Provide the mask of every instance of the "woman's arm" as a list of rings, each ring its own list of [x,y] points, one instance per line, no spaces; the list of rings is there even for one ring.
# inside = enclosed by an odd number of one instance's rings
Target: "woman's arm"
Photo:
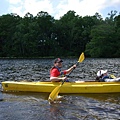
[[[109,79],[105,79],[105,82],[115,82],[120,81],[120,76],[119,78]]]
[[[66,79],[66,77],[50,77],[50,80],[53,82],[59,82]]]
[[[68,69],[66,70],[66,74],[69,74],[72,70],[76,68],[76,64],[74,65]]]

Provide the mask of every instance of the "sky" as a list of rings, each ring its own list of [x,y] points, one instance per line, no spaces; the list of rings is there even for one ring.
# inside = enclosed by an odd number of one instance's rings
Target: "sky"
[[[90,16],[95,15],[96,11],[97,12],[104,18],[108,17],[108,13],[110,13],[112,9],[114,11],[115,9],[118,13],[116,14],[119,14],[120,10],[120,0],[0,0],[0,16],[4,15],[5,14],[15,13],[20,16],[22,17],[26,16],[24,15],[29,12],[30,13],[34,16],[36,16],[38,12],[42,11],[46,12],[50,15],[56,19],[61,19],[59,18],[63,16],[70,10],[75,11],[76,13],[76,15],[83,16],[83,17],[87,15]]]

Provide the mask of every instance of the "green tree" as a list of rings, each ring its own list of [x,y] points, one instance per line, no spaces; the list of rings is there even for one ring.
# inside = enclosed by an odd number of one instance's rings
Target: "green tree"
[[[0,16],[0,56],[3,57],[30,57],[57,56],[78,56],[81,52],[85,51],[87,56],[94,57],[120,57],[120,47],[119,49],[120,43],[120,15],[116,16],[117,11],[111,11],[105,19],[105,21],[98,12],[97,14],[96,12],[94,16],[86,16],[82,17],[78,15],[77,16],[75,11],[69,11],[65,14],[58,20],[56,20],[50,15],[47,12],[41,11],[34,17],[32,14],[28,13],[27,12],[23,18],[19,16],[16,14],[9,14]]]
[[[14,48],[12,49],[14,53],[14,56],[19,57],[25,57],[36,56],[36,50],[37,52],[36,43],[37,45],[35,36],[37,35],[36,33],[36,29],[37,25],[34,21],[34,18],[32,14],[28,13],[24,16],[24,17],[19,23],[16,27],[16,32],[14,32],[13,39],[12,37],[13,41]]]
[[[100,25],[96,25],[91,31],[91,38],[92,38],[90,42],[86,45],[86,54],[90,55],[92,57],[116,57],[117,55],[118,45],[115,43],[118,43],[119,39],[118,36],[119,36],[117,31],[119,31],[119,29],[116,30],[116,24],[114,20],[115,17],[117,12],[115,11],[110,11],[112,12],[108,14],[109,16],[110,17],[106,17],[105,21]]]
[[[115,17],[115,21],[116,35],[115,36],[117,40],[116,47],[116,52],[115,57],[120,57],[120,15],[119,15]]]
[[[35,19],[38,25],[38,30],[37,28],[38,33],[37,38],[38,43],[38,47],[39,55],[42,56],[49,56],[52,50],[52,43],[54,42],[52,42],[54,38],[53,33],[54,33],[53,30],[54,21],[55,21],[53,17],[51,16],[46,12],[41,11],[41,12],[38,13],[36,17],[35,15]]]
[[[77,49],[79,45],[77,43],[81,44],[80,43],[80,35],[82,30],[79,29],[82,29],[82,26],[80,22],[81,18],[77,15],[76,16],[74,11],[68,11],[65,15],[61,17],[59,21],[56,21],[56,41],[58,44],[60,51],[59,55],[60,54],[63,55],[67,56],[65,55],[70,56],[70,55],[73,56],[78,55],[80,52],[80,48],[78,52]]]
[[[0,44],[1,42],[0,49],[0,55],[3,57],[8,57],[6,56],[10,57],[12,55],[12,51],[11,50],[13,46],[13,44],[12,37],[14,33],[16,30],[16,26],[19,22],[21,18],[16,14],[9,14],[1,16],[0,17]]]
[[[116,38],[114,38],[115,32],[115,28],[113,26],[104,24],[102,25],[96,26],[96,27],[92,29],[91,34],[92,40],[87,44],[86,49],[86,54],[90,55],[92,57],[110,57],[114,56],[115,52],[115,50]]]

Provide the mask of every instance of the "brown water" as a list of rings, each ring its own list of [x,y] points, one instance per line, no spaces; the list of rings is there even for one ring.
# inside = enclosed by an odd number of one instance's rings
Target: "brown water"
[[[48,103],[47,99],[49,95],[50,94],[44,93],[27,93],[23,92],[15,93],[4,93],[0,92],[0,120],[116,120],[120,119],[120,93],[114,94],[64,94],[64,96],[63,100],[59,103],[55,103],[51,105]],[[26,59],[12,60],[11,60],[4,59],[0,60],[0,81],[10,80],[14,80],[21,81],[21,80],[36,81],[48,80],[49,78],[49,70],[51,67],[52,63],[52,59],[38,59],[24,60]],[[70,81],[81,80],[93,80],[96,76],[96,74],[97,70],[102,69],[108,69],[108,72],[112,73],[116,76],[120,76],[119,72],[120,70],[120,59],[85,59],[85,61],[84,62],[79,64],[79,65],[73,72],[70,76]],[[64,59],[63,68],[68,68],[72,65],[77,62],[77,59]]]

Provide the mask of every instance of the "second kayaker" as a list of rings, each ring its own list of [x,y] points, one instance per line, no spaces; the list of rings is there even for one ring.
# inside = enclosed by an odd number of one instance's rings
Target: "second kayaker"
[[[108,74],[107,70],[99,70],[97,73],[96,81],[103,82],[115,82],[120,81],[120,77],[118,78],[117,78],[113,75],[108,75]]]
[[[70,73],[72,70],[76,68],[76,64],[69,68],[69,69],[61,71],[62,65],[63,60],[59,58],[56,58],[54,61],[54,65],[50,70],[50,80],[53,82],[68,81],[66,76],[65,75]]]

